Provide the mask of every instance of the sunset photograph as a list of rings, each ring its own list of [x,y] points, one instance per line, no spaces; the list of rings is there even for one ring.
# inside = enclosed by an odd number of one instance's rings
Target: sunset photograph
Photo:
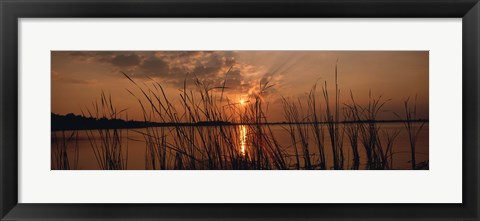
[[[429,170],[429,51],[51,51],[51,170]]]

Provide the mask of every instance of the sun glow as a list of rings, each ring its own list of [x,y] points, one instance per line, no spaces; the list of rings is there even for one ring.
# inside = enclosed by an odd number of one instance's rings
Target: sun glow
[[[239,101],[239,104],[243,106],[247,104],[248,102],[248,100],[247,100],[242,97],[241,97]]]

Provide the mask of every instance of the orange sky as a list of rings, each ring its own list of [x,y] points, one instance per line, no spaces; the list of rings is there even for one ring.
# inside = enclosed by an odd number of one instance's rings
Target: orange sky
[[[193,75],[213,87],[222,86],[227,72],[231,68],[226,78],[225,96],[234,101],[238,101],[242,98],[248,100],[249,94],[255,93],[260,82],[267,80],[273,85],[264,98],[269,108],[267,114],[269,121],[284,121],[281,100],[282,96],[294,99],[304,99],[313,85],[317,82],[322,86],[326,80],[330,94],[334,95],[334,82],[335,64],[338,58],[338,82],[341,93],[340,103],[350,102],[349,92],[353,92],[357,103],[363,104],[367,102],[370,89],[373,97],[381,96],[386,99],[392,99],[386,105],[380,119],[398,119],[392,112],[403,113],[403,101],[407,98],[417,96],[417,117],[428,118],[428,102],[429,56],[427,51],[360,51],[356,52],[340,51],[223,51],[201,52],[149,51],[51,51],[52,89],[52,112],[59,114],[73,113],[78,114],[87,107],[91,108],[92,101],[99,100],[102,91],[112,96],[113,103],[120,110],[126,108],[130,119],[143,120],[139,103],[126,89],[135,91],[134,85],[119,72],[123,71],[139,83],[151,84],[151,78],[161,83],[169,99],[179,102],[183,82],[186,77],[188,90],[195,90],[193,86]],[[317,97],[322,99],[319,85]]]

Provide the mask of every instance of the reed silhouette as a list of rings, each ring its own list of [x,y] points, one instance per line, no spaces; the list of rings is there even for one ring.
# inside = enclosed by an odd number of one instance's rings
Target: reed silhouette
[[[370,90],[368,104],[362,105],[357,103],[351,90],[348,104],[340,104],[340,94],[337,63],[335,67],[335,94],[330,96],[326,80],[322,85],[321,90],[317,92],[317,83],[313,85],[305,102],[298,98],[282,98],[284,121],[281,126],[289,135],[291,143],[287,145],[280,142],[273,130],[267,116],[268,105],[265,100],[265,95],[275,86],[267,80],[260,81],[254,93],[240,102],[234,102],[225,97],[226,83],[231,67],[225,74],[225,79],[221,86],[212,86],[206,81],[193,76],[193,84],[188,86],[187,78],[192,77],[187,75],[183,83],[183,88],[178,95],[180,105],[175,105],[160,83],[152,79],[147,83],[140,83],[125,72],[120,72],[133,86],[125,89],[137,102],[142,111],[143,121],[129,121],[127,110],[116,110],[111,98],[102,91],[100,95],[100,102],[94,102],[90,108],[85,108],[81,116],[70,115],[64,116],[52,115],[52,129],[62,133],[52,133],[52,146],[55,150],[51,168],[61,170],[78,169],[78,160],[79,150],[77,144],[73,155],[68,154],[68,144],[78,136],[78,129],[84,129],[99,168],[105,170],[128,170],[129,154],[128,145],[129,133],[141,135],[145,144],[144,168],[148,170],[233,170],[336,169],[361,169],[361,153],[365,152],[366,164],[363,169],[394,169],[395,142],[399,136],[400,130],[390,131],[383,129],[378,122],[378,115],[389,100],[381,97],[373,98]],[[416,163],[416,146],[419,134],[426,122],[421,122],[417,127],[416,102],[412,108],[408,98],[404,103],[405,116],[396,115],[404,125],[408,134],[411,156],[411,169],[428,169],[428,161]],[[69,135],[65,131],[73,128],[72,124],[83,122],[88,122]],[[345,138],[351,148],[344,148]],[[328,158],[327,148],[331,155],[331,162]]]

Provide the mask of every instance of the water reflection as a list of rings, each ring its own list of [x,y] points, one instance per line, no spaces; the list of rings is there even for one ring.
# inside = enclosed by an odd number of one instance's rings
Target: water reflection
[[[191,163],[191,157],[178,158],[176,149],[171,148],[166,144],[175,144],[175,134],[167,133],[164,141],[145,141],[145,136],[147,128],[134,129],[139,132],[129,132],[125,129],[118,130],[122,137],[119,141],[124,148],[122,154],[126,162],[128,154],[128,170],[139,170],[152,169],[146,167],[146,155],[157,154],[156,162],[160,163],[161,158],[165,169],[177,169],[175,162],[181,162],[183,168],[194,169],[264,169],[251,166],[257,156],[256,150],[263,150],[266,157],[283,160],[287,169],[297,169],[297,163],[296,156],[303,157],[301,146],[297,140],[292,140],[289,131],[282,125],[270,125],[268,129],[268,135],[263,135],[262,139],[270,139],[272,143],[257,140],[255,128],[249,125],[232,125],[221,129],[232,131],[227,134],[236,133],[232,134],[231,141],[220,136],[212,136],[213,146],[221,141],[229,144],[234,143],[234,153],[228,152],[232,154],[231,159],[235,160],[235,167],[228,165],[220,168],[220,164],[209,165],[207,146],[203,146],[202,134],[197,133],[192,135],[194,143],[191,155],[198,164]],[[69,162],[75,162],[78,156],[78,164],[75,168],[81,170],[97,170],[102,169],[98,164],[91,142],[103,145],[104,136],[96,131],[90,132],[90,140],[85,131],[78,131],[78,136],[74,135],[74,139],[69,139],[71,132],[54,131],[52,137],[52,149],[51,156],[53,161],[52,168],[60,169],[55,160],[58,153],[68,153]],[[411,148],[408,133],[402,123],[386,123],[381,125],[384,131],[390,133],[401,131],[394,143],[390,154],[392,162],[391,169],[411,169]],[[360,136],[358,142],[359,161],[357,167],[354,160],[351,143],[345,134],[342,141],[344,154],[344,169],[367,169],[368,158]],[[429,154],[429,148],[428,123],[419,134],[418,141],[416,145],[416,162],[428,162]],[[319,157],[319,149],[314,134],[308,134],[307,139],[312,164],[318,165]],[[333,156],[330,139],[325,139],[323,144],[326,164],[325,169],[332,169]],[[382,151],[385,151],[388,146],[387,138],[380,138],[380,144],[384,144]],[[175,132],[176,127],[170,128],[151,128],[151,130],[163,130]],[[271,150],[275,150],[279,147],[279,159],[274,155],[269,155]],[[157,150],[163,142],[167,148],[164,153]],[[154,152],[147,151],[148,145],[153,145]],[[328,138],[329,134],[326,130],[323,135]],[[274,166],[265,169],[278,169]],[[300,158],[300,167],[304,161]],[[213,129],[207,126],[204,130]],[[68,149],[62,152],[64,146]],[[215,139],[220,139],[216,143]]]
[[[247,131],[246,125],[239,125],[240,129],[240,151],[243,157],[244,156],[246,155],[246,151]]]

